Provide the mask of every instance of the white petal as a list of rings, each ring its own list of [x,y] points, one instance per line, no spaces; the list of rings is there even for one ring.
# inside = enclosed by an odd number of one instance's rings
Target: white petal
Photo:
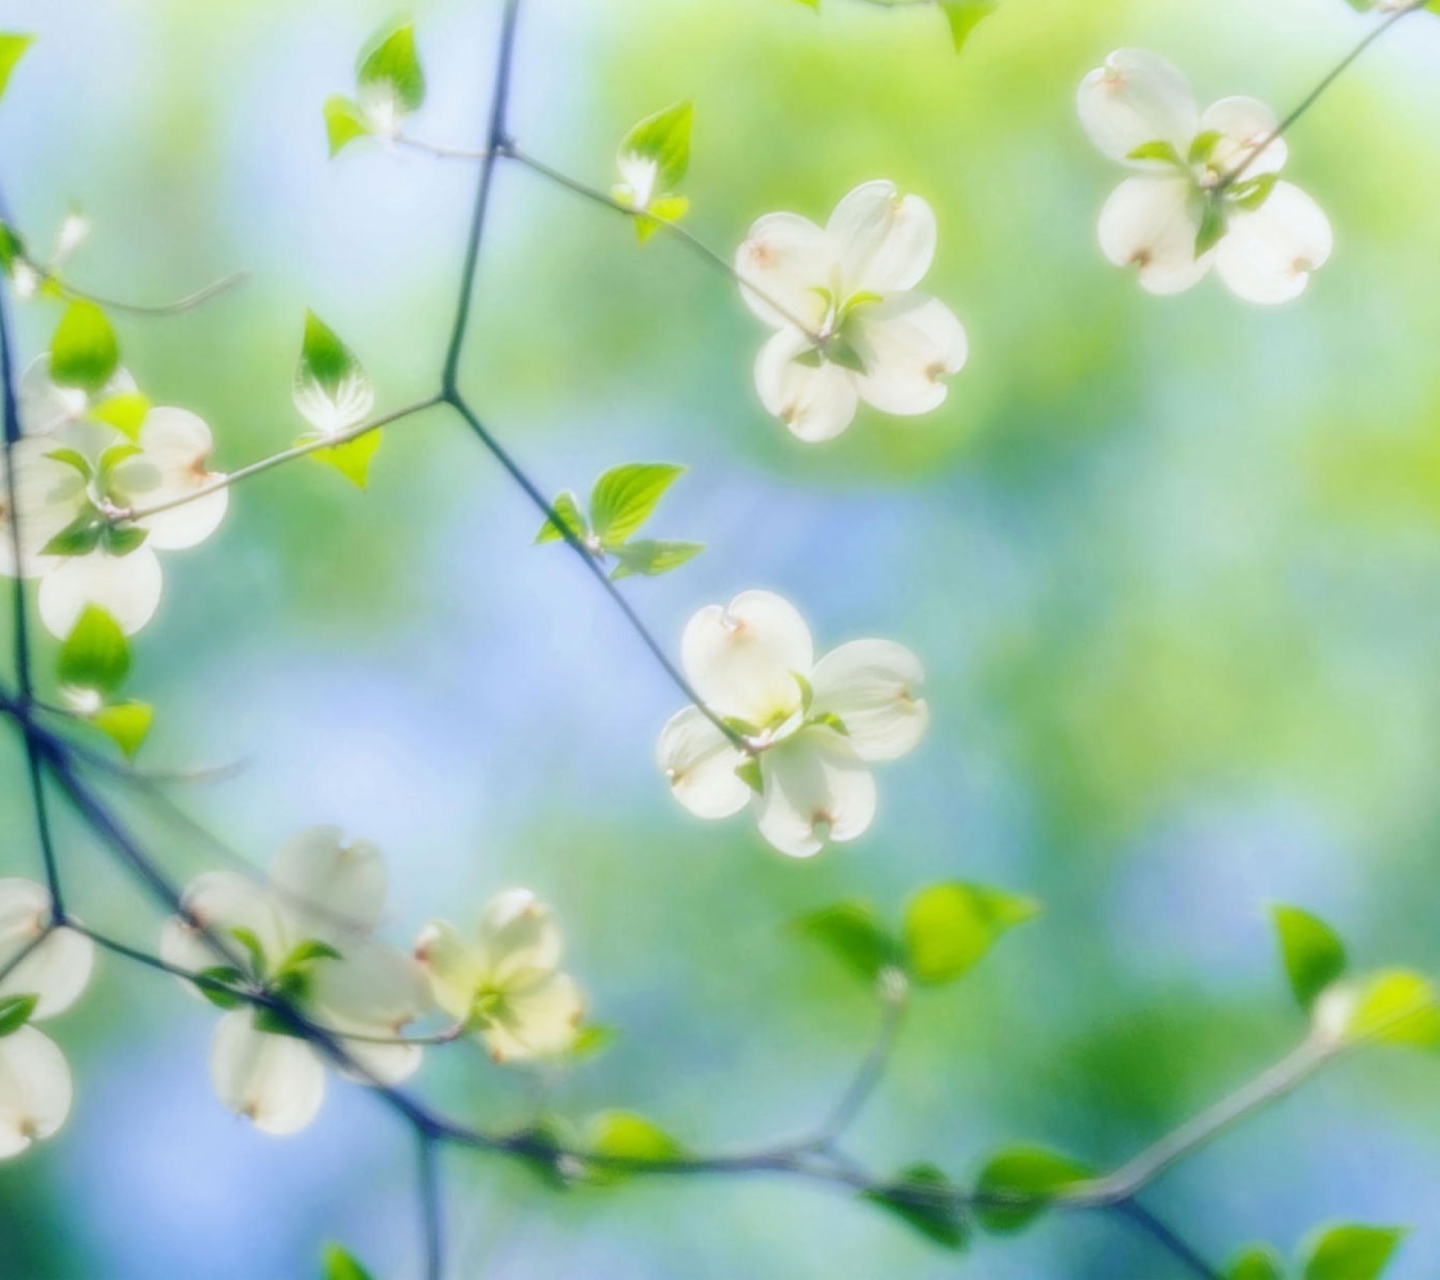
[[[161,407],[150,410],[142,426],[138,441],[141,452],[115,466],[110,484],[116,503],[127,508],[150,506],[186,498],[220,478],[208,470],[207,461],[213,449],[213,438],[206,423],[196,415],[182,409]],[[160,550],[181,550],[197,545],[215,533],[228,507],[228,490],[221,489],[172,509],[136,522],[149,531],[148,545]]]
[[[24,433],[28,435],[51,435],[84,419],[92,406],[116,395],[133,394],[137,389],[134,380],[126,370],[118,368],[108,384],[92,397],[82,389],[58,386],[50,377],[50,357],[48,352],[33,360],[22,377],[17,391],[18,409]]]
[[[933,263],[937,234],[934,213],[927,202],[914,194],[900,197],[893,183],[882,180],[865,183],[851,191],[837,206],[825,228],[839,249],[843,291],[847,296],[860,292],[882,293],[915,288]]]
[[[447,921],[433,921],[423,928],[417,939],[415,950],[416,959],[430,980],[432,994],[439,1007],[458,1021],[469,1018],[476,995],[486,979],[486,971],[478,947],[467,940]]]
[[[1202,217],[1199,205],[1187,178],[1146,177],[1127,178],[1112,194],[1100,214],[1099,236],[1103,254],[1117,266],[1138,266],[1141,286],[1154,294],[1174,294],[1190,288],[1205,276],[1215,255],[1212,250],[1197,260],[1194,251]]]
[[[1095,147],[1110,158],[1123,161],[1140,145],[1156,141],[1170,142],[1183,160],[1197,131],[1198,112],[1191,88],[1183,73],[1167,60],[1143,50],[1121,49],[1109,55],[1104,66],[1089,73],[1082,82],[1077,95],[1077,106],[1082,125]]]
[[[212,871],[198,876],[187,888],[181,901],[187,913],[200,925],[214,933],[231,954],[248,962],[248,954],[234,938],[233,930],[244,929],[255,936],[272,967],[285,958],[291,943],[268,889],[245,876],[229,871]],[[176,921],[162,931],[161,943],[162,957],[169,963],[192,972],[231,963],[207,942],[203,934]]]
[[[853,420],[858,400],[854,375],[840,366],[823,360],[818,363],[800,363],[800,357],[808,355],[813,360],[814,346],[804,333],[787,328],[774,335],[760,350],[755,369],[757,391],[766,410],[778,417],[800,439],[812,443],[831,439],[843,432]]]
[[[69,1114],[73,1100],[73,1082],[69,1066],[62,1052],[49,1038],[32,1027],[26,1026],[0,1040],[0,1160],[16,1155],[28,1148],[33,1141],[50,1137],[63,1125]]]
[[[419,1044],[376,1043],[365,1040],[346,1039],[345,1034],[384,1036],[391,1033],[385,1027],[373,1024],[340,1022],[337,1028],[342,1034],[338,1037],[344,1052],[357,1066],[342,1071],[342,1075],[353,1082],[372,1087],[386,1087],[398,1084],[409,1078],[423,1064],[423,1049]]]
[[[1200,120],[1200,132],[1216,131],[1222,136],[1211,154],[1208,166],[1217,172],[1228,173],[1243,163],[1245,178],[1281,170],[1287,158],[1287,147],[1284,138],[1273,138],[1255,158],[1246,163],[1247,158],[1256,147],[1272,137],[1279,122],[1274,112],[1267,104],[1251,97],[1233,96],[1218,100],[1205,111]]]
[[[856,838],[868,828],[876,810],[876,791],[873,777],[841,735],[821,725],[804,729],[765,753],[761,758],[764,793],[756,800],[759,829],[767,841],[779,851],[793,857],[809,857],[819,852],[827,841],[845,842]]]
[[[312,1122],[323,1100],[325,1077],[324,1067],[313,1049],[304,1040],[256,1031],[250,1009],[236,1009],[225,1014],[218,1023],[212,1044],[211,1078],[220,1101],[230,1110],[247,1117],[263,1132],[280,1135],[296,1132]]]
[[[827,305],[816,289],[831,289],[838,264],[838,251],[827,233],[807,219],[794,214],[776,213],[758,219],[736,253],[735,268],[746,305],[763,321],[775,328],[798,327],[814,330],[822,323]]]
[[[562,936],[552,910],[528,889],[512,888],[492,897],[482,911],[478,930],[479,954],[489,982],[502,987],[517,983],[532,982],[540,975],[548,975],[558,966],[562,952]]]
[[[414,958],[384,943],[372,939],[352,943],[339,960],[323,959],[315,961],[311,969],[310,999],[321,1012],[316,1019],[324,1025],[375,1025],[394,1033],[429,1010],[431,1006],[428,981]]]
[[[753,793],[750,788],[735,772],[746,758],[698,707],[691,706],[680,711],[666,724],[660,736],[658,762],[677,800],[692,813],[701,818],[716,819],[727,817],[743,809]]]
[[[1227,233],[1219,245],[1216,264],[1218,273],[1230,289],[1245,300],[1260,304],[1275,304],[1291,300],[1304,291],[1311,272],[1325,263],[1333,248],[1332,230],[1325,214],[1311,198],[1293,184],[1278,182],[1262,206],[1256,211],[1233,210]]]
[[[570,1049],[584,1015],[584,999],[578,987],[566,974],[556,974],[545,983],[524,994],[507,998],[499,1015],[482,1033],[493,1058],[498,1062],[524,1061],[553,1056]]]
[[[71,1006],[86,988],[93,968],[95,947],[89,938],[68,928],[52,931],[0,984],[0,996],[33,995],[40,997],[32,1017],[37,1020],[53,1017]],[[33,881],[15,878],[0,879],[0,968],[4,968],[14,956],[41,936],[52,915],[49,890]]]
[[[77,517],[86,501],[83,477],[73,468],[46,456],[59,445],[54,439],[24,438],[12,446],[22,548],[22,577],[37,577],[56,565],[56,559],[39,555],[47,543]],[[0,574],[13,578],[15,571],[14,538],[11,516],[11,499],[6,451],[0,445]]]
[[[861,399],[884,412],[911,415],[931,411],[945,401],[948,389],[943,379],[961,370],[969,353],[965,331],[956,317],[943,303],[920,292],[894,294],[877,303],[858,307],[846,329],[867,371],[856,382]]]
[[[809,629],[795,607],[774,593],[759,590],[740,593],[727,607],[709,606],[693,616],[682,635],[681,652],[684,669],[705,703],[721,716],[737,717],[759,728],[783,720],[800,707],[801,693],[796,674],[808,679],[813,665],[813,644]]]
[[[299,918],[299,927],[310,937],[332,940],[343,953],[347,935],[368,933],[378,925],[384,913],[388,877],[379,847],[363,839],[346,844],[340,827],[317,826],[298,833],[281,848],[270,868],[270,882],[284,906]]]
[[[117,557],[99,549],[86,555],[65,560],[43,576],[39,593],[39,610],[46,627],[59,638],[68,636],[89,604],[108,612],[127,635],[139,631],[153,618],[160,601],[164,581],[158,558],[147,544],[125,555]]]
[[[905,647],[887,640],[861,640],[842,645],[825,656],[816,664],[813,680],[815,714],[828,712],[837,715],[846,726],[848,744],[863,761],[894,760],[913,749],[924,734],[929,718],[927,703],[917,695],[925,675],[918,659]]]

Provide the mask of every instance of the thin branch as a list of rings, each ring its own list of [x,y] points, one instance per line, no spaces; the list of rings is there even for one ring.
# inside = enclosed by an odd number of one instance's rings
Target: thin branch
[[[113,524],[139,521],[183,506],[300,458],[331,448],[349,443],[384,427],[443,403],[443,397],[436,395],[416,401],[396,410],[335,434],[310,440],[257,461],[175,498],[145,506],[123,509],[108,513]]]
[[[473,162],[486,160],[492,155],[491,151],[459,148],[432,143],[403,134],[398,134],[392,139],[396,145],[439,159],[467,161]]]
[[[908,1007],[908,993],[901,992],[893,998],[882,992],[882,1009],[880,1027],[875,1041],[843,1095],[808,1146],[824,1152],[833,1152],[834,1145],[853,1124],[881,1082],[892,1055]]]
[[[1211,1266],[1193,1247],[1157,1216],[1133,1200],[1113,1206],[1116,1215],[1138,1228],[1184,1265],[1193,1275],[1203,1280],[1225,1280],[1223,1273]]]
[[[424,1232],[426,1266],[425,1271],[426,1280],[442,1280],[444,1268],[443,1210],[441,1185],[440,1152],[434,1135],[422,1132],[417,1135],[418,1178],[421,1216]]]
[[[65,297],[90,302],[109,310],[147,317],[160,318],[173,316],[196,310],[215,298],[250,280],[252,273],[248,268],[235,271],[192,293],[170,302],[150,305],[134,303],[112,298],[80,288],[63,280],[51,271],[30,261],[31,268],[36,271],[42,282],[52,284]]]

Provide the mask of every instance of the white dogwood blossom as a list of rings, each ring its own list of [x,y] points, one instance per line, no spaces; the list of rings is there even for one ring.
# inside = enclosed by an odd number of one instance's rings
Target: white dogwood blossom
[[[194,496],[221,477],[207,468],[214,441],[207,425],[196,415],[180,408],[147,407],[132,436],[95,416],[108,398],[133,395],[133,382],[120,373],[100,397],[55,385],[39,361],[25,376],[22,421],[27,433],[13,449],[22,550],[18,568],[22,576],[40,578],[39,606],[42,620],[56,636],[67,636],[87,606],[94,605],[112,616],[127,634],[140,630],[154,615],[161,597],[163,577],[157,552],[191,548],[211,536],[222,522],[229,500],[224,487]],[[7,472],[0,460],[0,573],[14,577],[16,568]],[[131,521],[118,519],[129,511],[175,502],[182,504]]]
[[[349,1074],[363,1084],[393,1084],[408,1077],[421,1065],[421,1047],[399,1039],[400,1030],[432,1007],[423,973],[408,955],[373,936],[383,916],[387,881],[381,853],[367,841],[344,842],[339,828],[325,826],[305,830],[280,849],[264,885],[227,870],[204,873],[186,889],[183,915],[165,923],[160,953],[167,962],[189,973],[209,974],[233,986],[282,995],[311,1022],[336,1037],[356,1066]],[[324,1058],[275,1012],[241,1003],[224,1012],[212,1042],[211,1077],[220,1101],[267,1133],[287,1134],[307,1126],[319,1110],[325,1090]],[[224,943],[229,955],[218,954],[210,936]]]
[[[800,215],[775,212],[756,221],[736,254],[735,268],[747,306],[776,332],[761,350],[754,370],[761,403],[803,441],[816,442],[836,437],[851,423],[861,400],[884,412],[912,416],[938,408],[948,394],[944,379],[964,367],[968,349],[965,331],[948,306],[916,288],[933,263],[937,228],[931,206],[917,195],[900,196],[892,182],[872,181],[855,188],[840,202],[823,229]]]
[[[1281,303],[1297,297],[1333,250],[1332,232],[1325,214],[1306,193],[1277,177],[1287,158],[1286,142],[1277,135],[1277,117],[1267,105],[1251,97],[1226,97],[1200,112],[1185,75],[1165,59],[1143,50],[1121,49],[1083,79],[1077,98],[1080,120],[1094,145],[1104,154],[1136,170],[1110,197],[1100,215],[1099,236],[1103,253],[1115,265],[1138,267],[1141,286],[1155,294],[1174,294],[1194,286],[1213,266],[1226,285],[1242,299],[1261,304]]]
[[[699,818],[723,819],[750,805],[767,842],[794,858],[813,856],[828,842],[857,839],[871,824],[876,810],[876,788],[869,764],[901,757],[917,745],[928,723],[928,706],[918,694],[924,675],[918,659],[904,647],[885,640],[860,640],[842,645],[815,662],[811,633],[794,606],[772,592],[747,591],[725,606],[711,605],[695,615],[685,629],[681,652],[685,673],[707,707],[746,739],[748,750],[742,750],[696,705],[682,710],[663,728],[657,757],[677,799]]]
[[[33,1008],[21,1025],[0,1034],[0,1160],[20,1154],[35,1141],[51,1137],[67,1120],[73,1101],[73,1078],[61,1049],[31,1024],[62,1014],[80,997],[89,981],[94,963],[94,945],[87,936],[65,927],[47,932],[53,911],[49,892],[41,885],[19,878],[0,879],[0,970],[15,964],[0,985],[0,1008],[7,1008],[16,997],[34,999]]]
[[[529,890],[516,888],[497,894],[483,908],[475,935],[468,937],[443,920],[427,924],[417,939],[415,955],[429,976],[436,1003],[459,1022],[473,1026],[496,1062],[519,1062],[558,1056],[573,1047],[584,1013],[584,999],[574,980],[559,969],[563,941],[552,911]]]

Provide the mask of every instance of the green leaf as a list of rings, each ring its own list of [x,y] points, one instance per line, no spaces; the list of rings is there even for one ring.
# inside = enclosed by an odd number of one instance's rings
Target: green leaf
[[[413,22],[396,29],[363,55],[358,67],[357,77],[361,90],[380,91],[391,97],[398,114],[416,111],[423,103],[426,91],[425,76],[416,52]]]
[[[1016,1147],[998,1153],[987,1162],[978,1177],[976,1191],[979,1197],[994,1197],[1002,1201],[1009,1196],[1027,1202],[1008,1204],[1003,1203],[977,1204],[977,1218],[987,1230],[999,1234],[1019,1232],[1043,1212],[1047,1203],[1060,1189],[1091,1177],[1090,1169],[1064,1156],[1039,1147]]]
[[[129,646],[123,631],[110,615],[95,605],[88,605],[62,646],[58,659],[57,676],[61,683],[96,690],[107,695],[112,694],[122,685],[130,670],[131,658]]]
[[[1143,143],[1131,150],[1125,158],[1140,161],[1159,161],[1183,167],[1184,163],[1172,143],[1160,139]]]
[[[1284,1261],[1274,1249],[1267,1245],[1254,1245],[1246,1248],[1237,1256],[1224,1273],[1225,1280],[1284,1280]]]
[[[0,997],[0,1038],[12,1035],[28,1023],[39,1001],[39,996],[31,993]]]
[[[205,999],[222,1010],[230,1010],[248,1003],[242,995],[206,984],[195,984],[196,988]],[[227,965],[217,965],[199,971],[198,977],[208,979],[213,983],[222,983],[228,986],[238,986],[244,983],[245,977],[238,969]]]
[[[978,24],[997,10],[998,0],[939,0],[950,29],[956,52],[962,51],[970,36]]]
[[[144,544],[148,537],[148,530],[132,524],[114,525],[102,520],[100,534],[101,540],[110,554],[118,557],[130,554]]]
[[[1236,205],[1249,211],[1255,211],[1262,207],[1271,194],[1279,178],[1279,174],[1273,172],[1260,175],[1237,184],[1230,192],[1231,199]]]
[[[1297,907],[1281,904],[1272,909],[1283,962],[1295,997],[1301,1008],[1309,1012],[1319,994],[1342,976],[1346,969],[1347,959],[1343,943],[1331,927],[1317,917]]]
[[[681,466],[670,464],[625,464],[608,470],[597,480],[590,496],[589,511],[591,526],[606,550],[612,550],[639,530],[653,512],[661,497],[684,470]]]
[[[903,1220],[933,1242],[952,1250],[961,1250],[967,1242],[968,1229],[956,1190],[939,1169],[929,1163],[910,1165],[889,1185],[862,1193],[861,1198],[879,1205]]]
[[[65,528],[51,538],[42,549],[41,554],[64,557],[86,555],[98,547],[107,527],[105,521],[93,507],[87,507]]]
[[[16,65],[35,40],[34,35],[11,33],[0,33],[0,97],[3,97],[11,75]]]
[[[296,389],[298,395],[307,382],[313,381],[332,399],[346,378],[363,370],[357,358],[332,329],[307,307],[306,312],[301,354],[296,373]]]
[[[920,891],[906,909],[904,931],[910,973],[919,983],[938,984],[952,981],[970,970],[1007,930],[1036,916],[1042,910],[1038,901],[989,887],[961,882],[942,882]]]
[[[618,580],[631,575],[658,576],[687,562],[704,550],[704,544],[691,542],[646,540],[642,539],[615,548],[611,551],[618,563],[611,573],[612,580]]]
[[[370,465],[381,444],[382,430],[374,429],[343,443],[316,449],[310,456],[317,462],[332,467],[358,488],[367,489]]]
[[[898,962],[899,944],[881,925],[867,904],[852,901],[837,904],[802,916],[794,922],[794,928],[803,935],[815,940],[828,949],[856,974],[873,983],[883,969]]]
[[[669,1163],[683,1155],[683,1147],[666,1132],[640,1115],[622,1110],[614,1110],[598,1114],[590,1124],[590,1148],[597,1155],[646,1163]],[[603,1185],[610,1185],[624,1180],[630,1173],[625,1169],[592,1165],[589,1173],[590,1181]]]
[[[1347,1037],[1354,1040],[1430,1049],[1440,1048],[1440,1009],[1434,989],[1422,975],[1408,970],[1385,970],[1370,978],[1361,989],[1346,1031]]]
[[[45,455],[50,459],[69,466],[80,474],[87,482],[93,478],[94,472],[89,459],[75,449],[62,447],[50,451]]]
[[[674,195],[666,195],[652,199],[646,212],[637,214],[634,219],[639,242],[644,245],[664,224],[680,221],[689,210],[689,201],[686,197]]]
[[[752,755],[748,755],[735,769],[735,774],[757,795],[763,795],[764,790],[763,773],[759,759]]]
[[[338,1244],[332,1242],[325,1245],[322,1255],[323,1267],[323,1280],[374,1280],[372,1274],[357,1261],[354,1256]]]
[[[1224,209],[1215,198],[1206,198],[1197,235],[1194,255],[1197,260],[1202,257],[1219,243],[1227,232],[1227,221]]]
[[[132,441],[136,440],[151,406],[149,401],[143,394],[126,392],[110,397],[91,408],[88,415],[93,419],[113,426]]]
[[[1212,129],[1201,132],[1194,138],[1188,152],[1188,164],[1204,164],[1209,160],[1222,136],[1221,132]]]
[[[535,545],[563,539],[562,526],[568,529],[578,540],[585,541],[589,535],[589,530],[575,494],[568,490],[558,494],[551,505],[560,523],[553,518],[546,519],[535,539]]]
[[[372,126],[359,105],[346,96],[337,94],[328,98],[323,107],[329,156],[333,158],[351,142],[371,134]]]
[[[603,1053],[616,1039],[618,1033],[611,1027],[591,1023],[582,1027],[575,1037],[568,1051],[568,1057],[573,1061],[584,1061]]]
[[[0,268],[7,276],[12,275],[17,262],[23,262],[27,260],[26,247],[18,232],[7,224],[0,223]]]
[[[652,194],[670,195],[685,175],[689,164],[693,118],[693,103],[683,101],[645,118],[627,133],[620,146],[620,157],[634,157],[654,164],[656,170]]]
[[[319,939],[307,939],[296,945],[286,957],[281,966],[282,971],[299,969],[320,960],[339,960],[343,958],[341,953],[333,946]]]
[[[1301,1280],[1374,1280],[1382,1274],[1406,1232],[1401,1228],[1346,1224],[1329,1228],[1317,1236],[1307,1249]]]
[[[263,945],[255,931],[243,926],[235,926],[229,930],[230,935],[238,941],[249,955],[253,972],[257,975],[263,975],[267,969],[267,960]]]
[[[76,387],[90,393],[98,392],[113,377],[119,362],[118,342],[109,321],[100,307],[88,301],[78,301],[70,304],[52,339],[50,373],[54,382],[61,386]]]

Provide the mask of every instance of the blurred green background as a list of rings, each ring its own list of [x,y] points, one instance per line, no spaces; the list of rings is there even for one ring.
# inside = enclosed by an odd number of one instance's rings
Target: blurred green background
[[[299,826],[336,821],[389,853],[396,941],[517,881],[553,901],[569,931],[570,963],[619,1041],[557,1094],[562,1112],[631,1106],[705,1149],[794,1135],[819,1120],[869,1042],[877,1014],[853,980],[784,929],[796,912],[859,894],[893,915],[922,883],[960,876],[1039,896],[1047,906],[959,988],[921,997],[887,1083],[856,1129],[854,1151],[882,1169],[925,1158],[967,1178],[995,1144],[1040,1141],[1099,1164],[1121,1160],[1257,1070],[1302,1034],[1274,957],[1266,906],[1292,900],[1334,919],[1362,962],[1436,967],[1440,633],[1440,149],[1440,19],[1410,18],[1294,130],[1289,172],[1331,215],[1338,249],[1298,304],[1247,308],[1212,281],[1178,299],[1153,299],[1098,254],[1094,220],[1120,172],[1089,149],[1073,114],[1074,86],[1113,47],[1141,44],[1182,63],[1203,101],[1243,91],[1287,108],[1369,28],[1339,0],[1008,0],[957,59],[938,14],[824,0],[819,17],[792,0],[526,0],[511,121],[522,146],[582,179],[608,186],[616,141],[637,118],[685,96],[696,102],[692,229],[727,254],[759,213],[787,208],[821,220],[853,184],[883,175],[933,202],[942,231],[931,286],[966,322],[973,354],[941,412],[905,422],[867,413],[835,444],[801,446],[758,407],[750,367],[763,335],[723,276],[520,169],[501,169],[464,378],[475,405],[548,490],[582,487],[620,460],[677,460],[692,468],[659,511],[656,535],[707,541],[699,561],[627,591],[671,648],[692,611],[752,586],[781,590],[810,618],[821,647],[870,634],[901,640],[926,660],[935,729],[921,751],[881,772],[881,817],[864,840],[797,864],[768,851],[747,820],[700,824],[675,805],[653,763],[655,737],[678,699],[571,555],[529,545],[539,521],[455,419],[437,411],[389,431],[365,495],[310,462],[246,483],[215,541],[167,559],[167,600],[139,644],[133,691],[160,708],[151,766],[245,765],[230,781],[182,790],[181,803],[260,864]],[[301,427],[288,395],[307,304],[355,347],[390,408],[436,385],[474,177],[469,167],[359,146],[327,163],[319,107],[351,84],[355,50],[396,13],[386,0],[10,0],[3,25],[38,33],[0,113],[0,175],[21,227],[39,244],[74,203],[96,226],[69,276],[99,293],[159,301],[243,265],[256,273],[245,289],[177,321],[118,318],[127,364],[154,401],[191,406],[215,426],[223,469],[288,445]],[[205,1074],[211,1015],[164,980],[107,961],[83,1005],[53,1028],[78,1069],[77,1109],[62,1136],[0,1170],[0,1275],[8,1280],[311,1277],[322,1238],[342,1238],[386,1280],[419,1274],[409,1135],[361,1090],[336,1085],[317,1124],[296,1139],[267,1140],[219,1107]],[[956,1262],[876,1211],[781,1181],[689,1181],[559,1196],[494,1160],[448,1157],[455,1278],[975,1277],[1166,1280],[1175,1264],[1111,1220],[1067,1217]],[[1315,1223],[1339,1217],[1414,1224],[1396,1280],[1440,1274],[1440,1066],[1383,1052],[1345,1065],[1164,1178],[1148,1199],[1217,1261],[1254,1237],[1290,1248]],[[499,8],[495,0],[423,0],[414,7],[432,97],[411,131],[432,141],[476,145]],[[78,828],[63,823],[63,855],[78,910],[93,923],[149,946],[159,919]],[[526,1113],[525,1084],[458,1050],[432,1055],[419,1086],[458,1115],[500,1125]],[[35,874],[37,857],[12,734],[0,750],[0,874]],[[169,870],[183,879],[216,861],[191,831],[134,813]],[[59,312],[37,302],[17,309],[24,354],[42,351]]]

